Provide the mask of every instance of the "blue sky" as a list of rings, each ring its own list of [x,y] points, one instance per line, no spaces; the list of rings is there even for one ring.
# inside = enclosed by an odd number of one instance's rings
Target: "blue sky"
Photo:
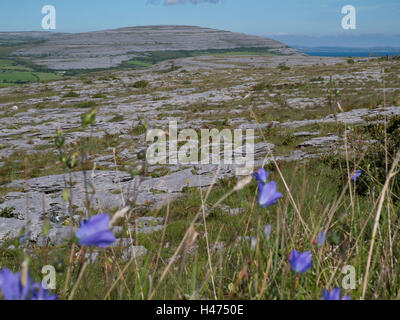
[[[341,34],[366,34],[371,33],[400,34],[400,0],[207,0],[52,0],[1,0],[0,15],[0,31],[22,31],[41,30],[41,9],[44,5],[51,4],[55,6],[57,14],[57,32],[81,32],[139,25],[174,24],[181,25],[194,25],[260,35],[281,34],[279,33],[314,35]],[[357,30],[342,30],[341,25],[341,7],[351,4],[357,8]],[[176,4],[165,4],[165,2],[176,2]],[[200,2],[195,5],[191,2]]]

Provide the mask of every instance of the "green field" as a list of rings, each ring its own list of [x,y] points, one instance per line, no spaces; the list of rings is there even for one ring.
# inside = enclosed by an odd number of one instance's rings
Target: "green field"
[[[63,77],[59,75],[51,72],[33,72],[33,75],[39,79],[39,81],[47,81],[58,80],[62,78]]]
[[[18,58],[11,57],[10,54],[15,50],[19,48],[18,46],[11,47],[9,46],[0,46],[0,86],[3,87],[12,85],[30,83],[34,82],[47,81],[58,80],[63,77],[52,71],[46,70],[45,68],[26,61],[24,61]]]
[[[2,59],[0,62],[0,85],[4,86],[27,83],[45,81],[58,80],[63,77],[52,72],[37,72],[33,69],[29,67],[20,64],[12,60],[8,60]]]
[[[149,67],[153,64],[145,62],[136,60],[128,60],[130,61],[126,62],[127,65],[131,65],[141,67]]]

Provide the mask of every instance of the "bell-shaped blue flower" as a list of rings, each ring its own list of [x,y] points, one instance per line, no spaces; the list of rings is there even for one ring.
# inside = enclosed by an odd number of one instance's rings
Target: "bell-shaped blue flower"
[[[312,260],[311,253],[308,251],[301,253],[295,250],[293,250],[290,255],[289,260],[291,267],[292,270],[297,272],[300,274],[304,273],[312,267]]]
[[[259,182],[266,184],[268,179],[269,174],[270,173],[262,168],[259,168],[258,171],[253,173],[253,177]]]
[[[264,184],[260,182],[258,184],[259,193],[258,198],[258,203],[264,208],[265,208],[276,203],[278,199],[282,197],[283,195],[279,192],[277,190],[277,185],[275,181],[271,181],[271,182]]]
[[[327,289],[323,289],[322,298],[324,300],[351,300],[351,297],[347,296],[342,297],[341,294],[341,289],[339,288],[335,288],[331,290],[333,291],[328,291]]]
[[[322,246],[325,242],[326,238],[326,233],[323,231],[319,232],[319,233],[317,237],[317,244],[318,246]]]
[[[114,235],[109,226],[110,222],[110,218],[109,214],[100,214],[91,217],[87,220],[82,221],[78,230],[76,236],[79,240],[79,244],[86,246],[96,246],[102,248],[110,246],[116,239]]]
[[[283,196],[281,193],[277,192],[277,186],[275,181],[270,181],[272,182],[267,183],[269,172],[263,169],[264,168],[259,168],[258,171],[253,173],[253,177],[257,180],[259,193],[258,196],[258,203],[265,208],[277,202],[277,200]]]
[[[51,292],[47,289],[44,289],[42,285],[36,282],[32,286],[32,295],[31,300],[55,300],[57,299],[57,295],[53,294],[53,295],[48,294]]]
[[[356,172],[352,175],[351,176],[351,180],[355,181],[354,182],[361,176],[362,172],[361,170],[356,170]]]
[[[36,282],[32,284],[30,278],[29,273],[25,285],[22,284],[21,277],[21,273],[14,273],[7,268],[3,268],[0,273],[0,288],[4,298],[7,300],[56,300],[58,295],[50,295],[48,290],[43,288],[42,285]]]
[[[14,273],[10,270],[6,268],[3,268],[0,274],[0,287],[3,295],[6,300],[26,300],[28,293],[29,289],[28,285],[24,287],[21,282],[21,273]]]

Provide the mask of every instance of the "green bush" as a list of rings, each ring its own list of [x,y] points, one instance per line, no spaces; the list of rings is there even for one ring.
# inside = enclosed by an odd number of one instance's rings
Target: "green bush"
[[[92,98],[103,99],[108,97],[104,94],[102,93],[98,93],[94,95],[93,94]]]
[[[79,97],[80,95],[74,91],[71,91],[67,93],[62,97],[67,97],[65,98],[69,97],[67,98]]]
[[[137,88],[145,88],[149,86],[149,82],[145,80],[141,80],[139,81],[138,81],[132,84],[132,87]]]
[[[291,69],[291,68],[285,65],[286,64],[281,64],[277,67],[282,71],[287,71]]]
[[[281,136],[281,140],[280,144],[284,146],[292,145],[296,141],[296,137],[293,134],[287,133]]]
[[[93,101],[89,101],[81,103],[80,103],[75,106],[78,108],[91,108],[96,106],[96,103]]]
[[[17,217],[17,215],[14,207],[6,207],[0,210],[0,217],[3,218],[13,218]]]
[[[265,91],[263,90],[271,89],[272,87],[272,86],[269,82],[265,81],[263,81],[259,83],[252,87],[253,91]]]

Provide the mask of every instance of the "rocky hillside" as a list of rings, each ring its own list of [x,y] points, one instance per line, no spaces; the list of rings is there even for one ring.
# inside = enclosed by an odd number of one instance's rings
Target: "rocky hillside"
[[[36,45],[26,47],[14,52],[14,55],[28,58],[38,64],[54,69],[64,70],[77,69],[87,69],[115,67],[124,62],[147,53],[169,51],[191,51],[243,49],[250,48],[265,49],[265,53],[280,55],[301,55],[302,53],[277,41],[256,36],[213,29],[188,26],[144,26],[74,34],[57,34],[52,33],[51,37],[44,35],[44,42]],[[0,37],[8,37],[4,33]],[[34,39],[38,39],[39,35],[35,35]]]

